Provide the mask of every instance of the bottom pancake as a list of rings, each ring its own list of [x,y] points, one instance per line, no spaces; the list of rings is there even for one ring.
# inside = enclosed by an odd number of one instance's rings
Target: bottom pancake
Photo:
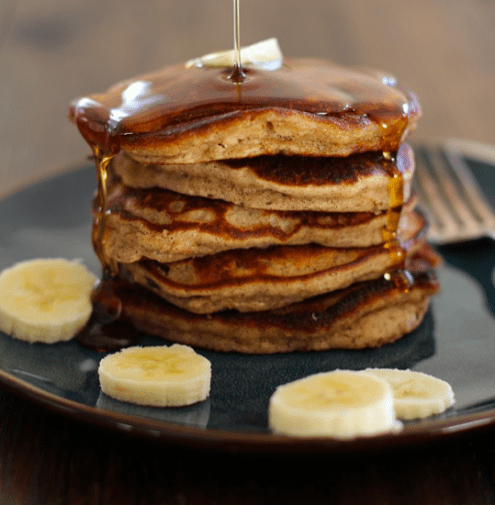
[[[319,296],[276,310],[261,312],[241,313],[232,310],[206,315],[194,314],[179,308],[143,288],[122,280],[114,282],[113,291],[121,299],[122,307],[121,319],[130,323],[139,331],[158,336],[168,340],[218,351],[232,351],[255,354],[336,349],[358,349],[381,346],[394,341],[415,329],[420,323],[428,307],[430,297],[440,289],[432,270],[424,268],[427,263],[419,262],[420,269],[394,273],[391,278],[382,278],[353,285],[345,289]]]

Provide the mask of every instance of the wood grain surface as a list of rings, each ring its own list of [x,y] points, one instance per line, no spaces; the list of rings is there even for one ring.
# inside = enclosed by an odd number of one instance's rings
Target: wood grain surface
[[[113,435],[48,412],[6,393],[0,393],[0,501],[1,505],[22,504],[112,505],[207,504],[225,505],[238,504],[319,504],[328,503],[362,505],[401,504],[444,505],[473,505],[494,503],[495,439],[492,433],[482,432],[443,443],[397,451],[329,457],[251,455],[189,450]]]
[[[487,430],[432,445],[361,456],[305,458],[242,455],[189,450],[146,442],[101,431],[45,410],[5,392],[0,392],[0,503],[5,504],[261,504],[265,503],[410,504],[495,504],[495,431]],[[64,167],[90,152],[75,128],[66,118],[66,107],[72,98],[102,90],[119,80],[212,51],[232,47],[232,0],[81,0],[0,0],[0,194]],[[364,65],[389,70],[420,96],[424,114],[414,138],[420,142],[447,136],[495,144],[495,3],[488,0],[331,0],[247,0],[241,3],[241,41],[243,45],[276,35],[285,55],[324,57],[343,64]]]

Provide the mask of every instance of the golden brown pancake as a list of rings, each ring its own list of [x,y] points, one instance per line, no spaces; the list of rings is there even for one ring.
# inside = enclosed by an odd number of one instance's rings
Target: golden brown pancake
[[[68,113],[92,148],[96,158],[99,190],[94,207],[93,245],[105,271],[105,282],[113,283],[122,304],[122,320],[131,322],[140,330],[185,343],[218,350],[257,353],[377,346],[393,341],[418,326],[430,298],[439,288],[434,279],[410,260],[420,251],[427,263],[424,241],[426,225],[422,216],[411,209],[411,182],[414,166],[412,151],[404,142],[415,126],[421,110],[414,95],[398,87],[395,80],[379,72],[344,68],[321,60],[285,60],[282,67],[272,72],[248,68],[242,84],[229,79],[230,69],[188,68],[182,64],[118,84],[106,92],[75,101]],[[122,179],[107,187],[108,161],[111,175]],[[408,202],[400,220],[402,203]]]
[[[219,199],[254,208],[282,210],[310,210],[332,212],[376,212],[387,209],[391,206],[390,183],[391,177],[398,171],[402,176],[404,189],[403,194],[404,201],[410,199],[414,162],[412,149],[404,143],[396,154],[396,161],[390,160],[381,152],[370,152],[342,158],[320,158],[293,156],[267,156],[238,160],[228,160],[182,165],[157,165],[141,164],[122,154],[114,159],[113,168],[127,186],[139,188],[160,187],[184,194]]]
[[[296,212],[254,209],[215,199],[188,196],[159,188],[139,189],[127,187],[115,179],[109,186],[109,210],[104,248],[106,255],[120,262],[129,263],[145,258],[167,263],[189,258],[214,254],[225,250],[280,245],[298,245],[314,243],[330,247],[368,247],[384,243],[383,230],[389,219],[388,212],[334,213],[303,211]],[[402,210],[399,232],[400,238],[416,217],[410,214],[416,202],[412,198]]]
[[[332,248],[309,244],[300,246],[275,246],[262,249],[257,248],[226,251],[218,254],[168,263],[145,260],[120,265],[122,269],[137,283],[148,288],[174,304],[195,313],[210,313],[228,309],[235,309],[242,312],[261,311],[283,307],[316,295],[344,288],[354,283],[378,278],[394,267],[399,258],[394,258],[394,253],[382,245],[366,248]],[[407,238],[402,245],[404,253],[411,255],[421,246],[426,230],[425,219],[415,211],[415,221],[407,231]]]
[[[346,156],[357,152],[378,151],[395,152],[416,124],[420,111],[418,103],[413,95],[398,88],[394,80],[372,72],[342,67],[319,59],[284,59],[284,66],[272,72],[246,68],[246,78],[240,86],[229,80],[230,69],[188,68],[184,65],[176,65],[118,84],[107,91],[78,100],[70,106],[69,115],[89,143],[99,145],[109,152],[122,150],[141,163],[197,163],[214,160],[247,158],[261,155]]]
[[[376,280],[355,284],[345,289],[316,297],[278,310],[247,313],[228,311],[207,315],[199,315],[180,309],[145,289],[124,283],[115,290],[123,302],[123,318],[131,323],[142,332],[159,336],[173,341],[219,351],[233,351],[258,354],[269,353],[337,349],[360,349],[368,347],[378,347],[394,341],[413,330],[419,325],[428,306],[429,298],[438,291],[439,287],[433,272],[420,269],[410,271],[406,279],[399,274],[388,281],[382,277]]]

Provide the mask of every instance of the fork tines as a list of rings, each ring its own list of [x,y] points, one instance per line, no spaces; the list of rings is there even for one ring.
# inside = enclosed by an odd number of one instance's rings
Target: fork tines
[[[415,187],[418,194],[419,204],[428,216],[430,223],[429,238],[431,242],[441,244],[459,242],[484,237],[495,238],[495,213],[486,199],[485,195],[461,154],[441,147],[421,147],[416,150],[416,158]]]

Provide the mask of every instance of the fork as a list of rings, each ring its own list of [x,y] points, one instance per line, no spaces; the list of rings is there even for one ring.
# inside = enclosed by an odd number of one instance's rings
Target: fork
[[[484,192],[470,170],[460,151],[450,144],[440,147],[422,147],[416,149],[416,166],[414,186],[418,195],[418,204],[427,215],[430,223],[428,240],[437,245],[464,243],[454,254],[449,255],[449,263],[463,269],[479,282],[485,293],[485,301],[489,310],[495,317],[495,276],[493,247],[478,244],[469,244],[469,241],[485,237],[495,240],[495,213],[487,200]],[[472,261],[473,245],[477,252],[476,261]]]
[[[452,148],[435,146],[437,147],[420,147],[416,149],[416,161],[415,184],[419,205],[429,217],[430,227],[428,238],[431,242],[439,245],[462,242],[487,237],[495,240],[495,212],[487,200],[484,192],[473,175],[461,153]]]

